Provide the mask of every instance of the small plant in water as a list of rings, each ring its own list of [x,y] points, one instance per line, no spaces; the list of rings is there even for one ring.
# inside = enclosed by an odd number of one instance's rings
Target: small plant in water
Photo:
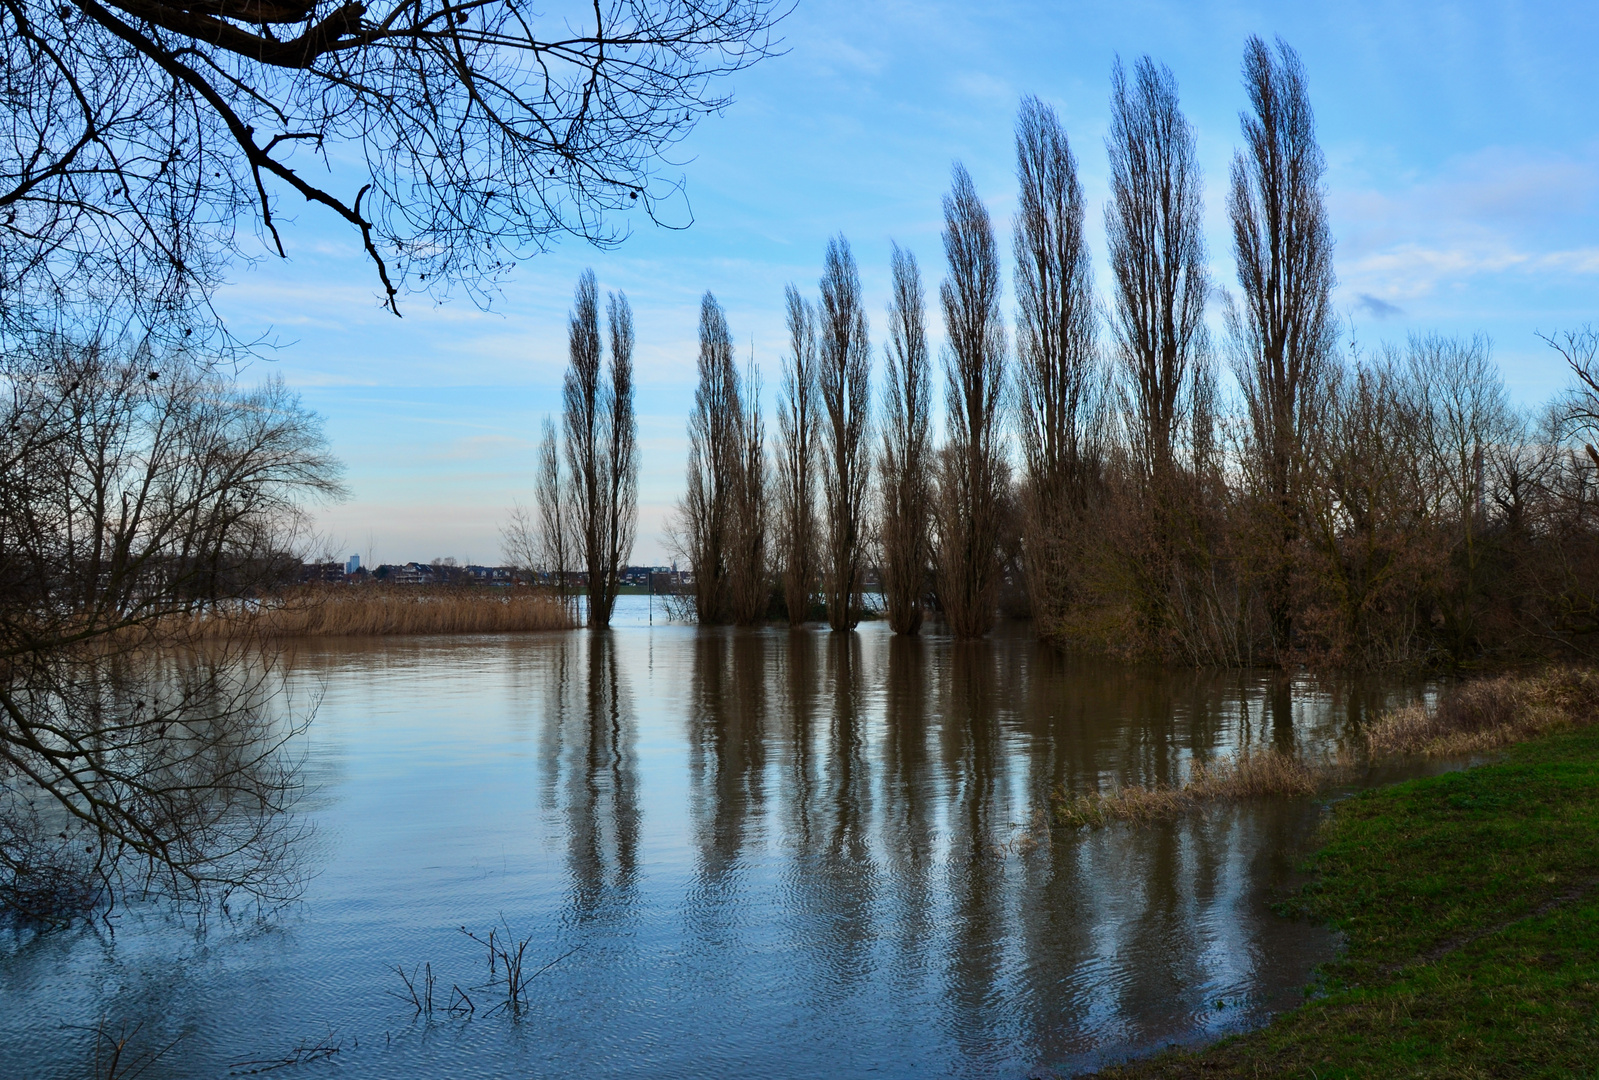
[[[93,1030],[95,1038],[93,1073],[95,1080],[132,1080],[147,1073],[188,1034],[182,1033],[160,1048],[141,1048],[139,1036],[144,1024],[138,1022],[130,1026],[125,1023],[114,1033],[110,1030],[107,1019],[103,1017]]]
[[[526,949],[532,940],[531,936],[516,940],[503,920],[500,928],[491,928],[486,938],[473,933],[463,926],[459,928],[461,934],[487,949],[490,981],[479,989],[503,988],[504,999],[489,1012],[503,1009],[518,1017],[526,1006],[527,983],[579,950],[581,945],[573,947],[529,974],[523,972],[523,966]]]
[[[491,927],[486,936],[474,933],[463,926],[458,929],[461,934],[486,950],[490,977],[486,983],[464,989],[457,983],[452,983],[450,997],[442,1011],[454,1019],[465,1019],[476,1015],[476,1004],[468,992],[492,991],[500,1001],[486,1012],[486,1016],[502,1010],[518,1018],[527,1006],[528,987],[530,982],[579,950],[582,946],[574,946],[531,972],[524,969],[527,949],[532,942],[532,935],[517,940],[503,920],[499,927]],[[406,970],[401,964],[392,968],[401,980],[403,991],[389,990],[389,995],[412,1006],[415,1016],[431,1019],[435,1009],[436,977],[429,962]]]
[[[433,996],[435,984],[435,979],[430,962],[420,968],[415,968],[408,974],[401,965],[396,965],[394,969],[399,976],[405,988],[405,992],[388,991],[389,995],[406,1002],[414,1007],[416,1015],[431,1017],[433,1012]]]

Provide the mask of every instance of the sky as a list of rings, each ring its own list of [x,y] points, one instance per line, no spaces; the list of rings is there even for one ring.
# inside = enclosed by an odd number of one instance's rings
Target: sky
[[[660,215],[687,228],[659,228],[641,214],[618,219],[633,230],[622,246],[602,251],[570,239],[519,267],[488,309],[412,296],[397,318],[380,307],[377,276],[342,222],[286,202],[288,259],[265,257],[237,265],[217,304],[238,337],[267,341],[245,378],[279,374],[323,417],[334,452],[345,462],[350,499],[316,510],[322,550],[374,562],[501,560],[499,531],[513,503],[529,503],[540,421],[557,411],[566,355],[566,318],[578,274],[592,267],[602,290],[625,290],[634,309],[642,474],[636,563],[670,561],[662,529],[682,488],[701,293],[710,289],[724,305],[741,357],[752,354],[764,375],[768,411],[782,361],[784,284],[814,295],[827,239],[843,233],[859,262],[879,367],[892,241],[916,253],[932,297],[943,274],[941,205],[955,160],[968,167],[1007,254],[1015,196],[1013,123],[1021,96],[1032,93],[1057,109],[1080,165],[1097,287],[1106,288],[1103,235],[1110,66],[1147,54],[1171,68],[1195,134],[1205,181],[1208,254],[1216,286],[1237,289],[1223,196],[1245,102],[1239,69],[1247,36],[1281,37],[1301,54],[1327,165],[1327,199],[1345,340],[1368,352],[1416,333],[1487,334],[1513,402],[1534,409],[1566,385],[1562,359],[1537,336],[1599,322],[1599,33],[1599,6],[1578,3],[1210,2],[933,3],[800,0],[779,28],[785,52],[729,79],[732,105],[702,121],[659,171],[684,183],[685,198]],[[1005,311],[1015,312],[1007,260]]]

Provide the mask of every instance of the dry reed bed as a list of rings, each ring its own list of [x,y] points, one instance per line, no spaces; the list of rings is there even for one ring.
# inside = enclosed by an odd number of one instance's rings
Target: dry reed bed
[[[1599,673],[1571,668],[1554,668],[1529,676],[1506,676],[1463,683],[1442,694],[1433,709],[1418,704],[1392,711],[1374,722],[1365,733],[1368,753],[1374,758],[1411,755],[1446,756],[1483,752],[1557,730],[1589,724],[1599,718]]]
[[[1417,703],[1388,712],[1368,727],[1363,736],[1367,763],[1404,756],[1455,756],[1488,751],[1554,731],[1590,724],[1599,719],[1599,673],[1571,668],[1554,668],[1529,676],[1505,676],[1462,683],[1442,693],[1433,707]],[[1209,803],[1273,796],[1309,796],[1347,777],[1351,767],[1348,759],[1316,764],[1277,750],[1245,752],[1212,764],[1196,763],[1188,780],[1182,785],[1123,788],[1109,793],[1069,794],[1059,789],[1052,798],[1054,823],[1069,828],[1099,827],[1114,822],[1146,823],[1190,814]]]
[[[270,637],[322,637],[473,634],[570,629],[575,624],[568,610],[557,597],[533,590],[465,589],[430,590],[409,588],[387,589],[365,586],[343,589],[308,589],[277,597],[250,612],[208,615],[198,628],[203,636],[224,637],[248,634]]]
[[[1314,794],[1321,786],[1319,771],[1295,756],[1275,749],[1255,752],[1246,751],[1213,763],[1195,763],[1189,780],[1180,786],[1126,787],[1107,794],[1097,793],[1073,796],[1058,791],[1054,797],[1055,822],[1070,828],[1097,827],[1117,821],[1139,823],[1170,819],[1196,810],[1206,803],[1270,796],[1294,796]]]

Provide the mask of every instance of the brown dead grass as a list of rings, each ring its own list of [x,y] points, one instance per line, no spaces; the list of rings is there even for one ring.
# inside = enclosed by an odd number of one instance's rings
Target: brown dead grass
[[[1445,691],[1433,706],[1415,704],[1391,711],[1367,727],[1364,736],[1367,763],[1403,756],[1455,756],[1490,751],[1555,731],[1583,726],[1599,721],[1599,673],[1574,668],[1552,668],[1533,675],[1505,676],[1464,682]],[[1054,823],[1069,828],[1099,827],[1114,822],[1146,823],[1180,817],[1214,802],[1273,796],[1307,796],[1347,778],[1351,763],[1346,759],[1314,765],[1295,755],[1271,750],[1226,757],[1213,764],[1196,763],[1187,782],[1179,786],[1129,787],[1110,792],[1073,795],[1058,789],[1051,798]]]
[[[1599,718],[1599,676],[1588,670],[1554,668],[1531,676],[1506,676],[1463,683],[1444,692],[1431,709],[1419,703],[1390,712],[1371,725],[1365,733],[1368,752],[1374,758],[1411,755],[1449,756],[1489,751],[1556,730],[1586,725]]]
[[[202,637],[229,637],[247,634],[271,638],[475,634],[570,629],[575,622],[556,596],[529,589],[428,589],[360,586],[348,588],[311,588],[274,597],[259,608],[244,613],[207,615],[196,629]]]
[[[1069,828],[1098,827],[1115,821],[1139,823],[1173,819],[1197,810],[1206,803],[1276,796],[1300,796],[1313,794],[1321,787],[1327,770],[1314,769],[1299,757],[1275,749],[1255,752],[1245,751],[1213,763],[1195,763],[1190,777],[1182,786],[1126,787],[1107,794],[1070,795],[1058,790],[1053,801],[1055,822]]]

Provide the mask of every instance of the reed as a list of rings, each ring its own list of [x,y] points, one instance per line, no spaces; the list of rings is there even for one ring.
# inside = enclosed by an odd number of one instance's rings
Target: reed
[[[404,587],[363,586],[352,588],[307,588],[274,596],[253,609],[211,612],[199,618],[194,628],[201,636],[328,637],[475,634],[571,629],[576,622],[560,598],[545,592],[527,589],[427,589]]]
[[[1391,712],[1378,719],[1365,732],[1366,749],[1372,758],[1409,755],[1446,756],[1485,752],[1557,730],[1584,726],[1599,718],[1599,674],[1573,668],[1554,668],[1529,676],[1505,676],[1462,683],[1445,691],[1431,707],[1417,703]]]

